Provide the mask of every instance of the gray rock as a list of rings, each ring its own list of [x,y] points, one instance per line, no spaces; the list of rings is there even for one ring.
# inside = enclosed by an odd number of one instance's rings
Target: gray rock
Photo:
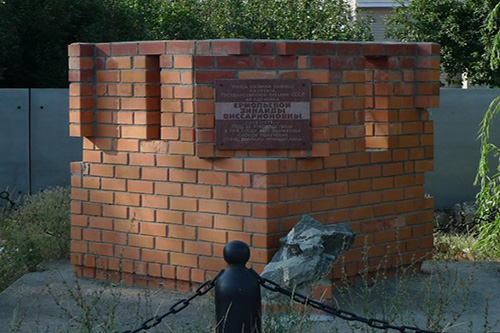
[[[332,264],[340,255],[351,247],[355,237],[354,231],[345,223],[328,225],[323,225],[318,221],[307,215],[304,215],[296,226],[284,237],[280,241],[282,245],[281,249],[277,252],[270,263],[266,266],[262,275],[263,277],[274,281],[287,288],[298,288],[302,290],[311,286],[312,282],[320,280],[329,270]]]
[[[443,210],[435,210],[434,215],[434,224],[437,228],[437,229],[441,230],[450,228],[453,223],[454,219],[455,218],[451,215],[449,211]]]
[[[466,202],[460,204],[456,204],[454,208],[454,216],[457,226],[469,226],[474,225],[475,221],[477,207],[474,201]]]

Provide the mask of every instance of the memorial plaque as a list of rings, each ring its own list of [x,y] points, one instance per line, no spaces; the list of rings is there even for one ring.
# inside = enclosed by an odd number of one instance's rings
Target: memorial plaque
[[[309,81],[301,79],[257,79],[237,80],[229,79],[227,80],[216,80],[215,102],[216,145],[217,149],[310,149],[310,104],[311,94]]]

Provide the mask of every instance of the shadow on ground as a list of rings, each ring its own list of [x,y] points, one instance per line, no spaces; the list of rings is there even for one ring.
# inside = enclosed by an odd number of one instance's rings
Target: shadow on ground
[[[0,294],[0,332],[73,332],[77,331],[118,332],[133,328],[144,320],[157,313],[162,314],[175,302],[190,295],[189,293],[147,288],[74,278],[71,265],[66,261],[44,263],[44,270],[27,274]],[[422,267],[422,273],[402,278],[380,279],[368,287],[362,281],[345,291],[334,293],[338,307],[363,315],[375,318],[386,318],[398,324],[425,326],[434,320],[440,320],[445,332],[500,332],[500,325],[496,321],[500,316],[500,263],[447,262],[426,262]],[[178,314],[167,319],[150,332],[209,332],[212,324],[214,309],[212,296],[205,296],[194,300],[190,306]],[[351,324],[345,321],[315,314],[307,317],[308,323],[301,332],[372,332],[362,325]],[[296,328],[283,326],[280,332],[297,332]],[[267,327],[266,332],[278,332]]]
[[[156,313],[163,314],[175,302],[186,297],[188,293],[110,283],[93,280],[75,278],[71,264],[66,261],[43,263],[42,271],[26,274],[7,289],[0,294],[0,332],[40,332],[73,332],[77,331],[90,332],[114,332],[132,329]],[[210,323],[208,316],[213,311],[210,298],[206,295],[205,298],[192,301],[190,306],[174,317],[166,319],[154,329],[148,332],[204,332]]]

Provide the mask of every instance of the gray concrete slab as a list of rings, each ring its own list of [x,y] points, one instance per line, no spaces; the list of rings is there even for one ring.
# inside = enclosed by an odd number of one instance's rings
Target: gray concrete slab
[[[27,274],[0,294],[0,332],[78,332],[114,332],[129,329],[155,313],[164,313],[172,303],[190,295],[189,293],[161,290],[74,278],[71,266],[67,261],[46,263],[44,271]],[[441,319],[446,332],[500,332],[500,325],[496,321],[500,316],[500,263],[438,262],[425,262],[422,269],[424,273],[404,278],[379,278],[368,293],[362,282],[357,283],[347,291],[335,293],[336,302],[341,308],[376,318],[389,318],[397,324],[425,325],[429,319]],[[292,314],[278,316],[268,316],[264,319],[266,332],[373,332],[362,325],[354,325],[342,320],[317,313],[305,315]],[[212,295],[196,300],[188,308],[165,321],[149,332],[210,332],[214,310]],[[484,329],[486,317],[489,322],[489,329]],[[489,303],[487,316],[485,315],[486,299]],[[115,313],[111,320],[110,313]],[[88,318],[82,322],[81,318]],[[107,325],[111,321],[116,323]]]
[[[438,262],[428,261],[423,263],[420,274],[412,274],[397,278],[389,278],[379,277],[375,285],[367,288],[361,280],[347,292],[335,294],[339,307],[372,318],[383,318],[398,325],[404,324],[412,326],[425,327],[429,323],[441,323],[436,327],[441,327],[443,332],[500,332],[500,291],[500,262]],[[355,332],[362,331],[359,325],[354,326],[345,321],[338,320],[338,332]]]
[[[164,313],[175,302],[191,294],[157,289],[117,284],[85,279],[76,279],[73,274],[72,266],[66,261],[45,263],[42,271],[27,274],[21,278],[0,294],[0,332],[70,332],[116,332],[134,328],[144,320],[157,313]],[[210,326],[209,315],[212,311],[209,297],[197,299],[179,315],[170,318],[148,332],[203,332],[204,328]],[[112,319],[110,313],[114,313],[114,324],[105,325]]]

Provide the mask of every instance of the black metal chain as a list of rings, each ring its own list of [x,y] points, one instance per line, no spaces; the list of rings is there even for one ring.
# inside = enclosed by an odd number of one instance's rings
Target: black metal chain
[[[409,326],[398,326],[390,324],[389,322],[377,319],[361,317],[353,313],[326,305],[316,300],[281,287],[278,283],[267,279],[260,276],[256,273],[258,280],[262,287],[270,291],[280,293],[292,299],[296,302],[307,305],[347,321],[354,321],[363,323],[373,328],[384,330],[388,330],[389,329],[405,333],[405,332],[428,333],[436,333],[436,332]]]
[[[12,200],[10,195],[9,192],[5,191],[1,191],[3,192],[0,192],[0,199],[6,200],[11,206],[13,208],[17,207],[16,206],[16,203]]]
[[[344,320],[359,322],[367,325],[373,328],[383,330],[393,330],[405,333],[409,332],[422,333],[438,333],[434,331],[424,330],[417,327],[407,326],[396,326],[386,321],[372,318],[366,318],[359,316],[354,313],[329,306],[306,296],[281,287],[278,283],[260,276],[254,271],[259,283],[262,287],[272,292],[280,293],[290,298],[296,302],[303,304],[332,315]],[[169,311],[161,315],[157,315],[143,322],[140,326],[133,330],[124,331],[123,333],[137,333],[143,330],[148,330],[156,326],[161,323],[163,319],[170,315],[178,313],[188,307],[191,301],[198,297],[206,294],[215,287],[215,283],[224,271],[222,269],[213,279],[207,281],[198,287],[194,294],[188,298],[183,299],[177,302],[170,307]]]
[[[170,315],[175,314],[183,310],[189,306],[191,301],[198,297],[206,294],[215,287],[215,282],[225,270],[221,270],[212,280],[207,281],[198,287],[193,295],[188,298],[183,299],[177,302],[170,307],[169,311],[161,315],[157,315],[145,321],[139,326],[133,330],[127,330],[122,333],[135,333],[139,332],[143,330],[148,330],[156,326],[161,323],[164,318]]]

